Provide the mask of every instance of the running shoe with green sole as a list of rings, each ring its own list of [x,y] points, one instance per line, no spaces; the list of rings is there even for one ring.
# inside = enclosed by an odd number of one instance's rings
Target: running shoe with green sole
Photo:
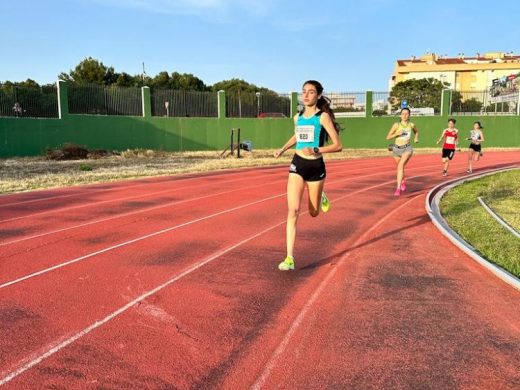
[[[321,210],[325,213],[329,211],[330,207],[330,202],[328,198],[327,197],[323,191],[322,193]]]
[[[284,261],[279,264],[278,268],[282,271],[294,270],[295,266],[294,260],[292,257],[288,256],[287,256]]]

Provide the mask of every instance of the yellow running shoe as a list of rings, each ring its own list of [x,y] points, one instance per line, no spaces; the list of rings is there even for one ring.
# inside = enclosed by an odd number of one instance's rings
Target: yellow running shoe
[[[330,202],[324,192],[322,192],[321,206],[321,210],[325,213],[329,211],[330,207]]]
[[[295,265],[293,257],[289,256],[287,256],[284,261],[279,264],[278,266],[279,270],[283,271],[294,270],[295,266]]]

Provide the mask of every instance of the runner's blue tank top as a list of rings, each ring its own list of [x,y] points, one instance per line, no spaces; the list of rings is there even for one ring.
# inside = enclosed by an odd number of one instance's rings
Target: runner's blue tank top
[[[316,114],[309,118],[304,117],[303,114],[299,114],[295,128],[296,144],[296,149],[299,150],[309,147],[318,147],[323,146],[325,142],[326,130],[320,125],[320,118],[323,111],[318,111]]]

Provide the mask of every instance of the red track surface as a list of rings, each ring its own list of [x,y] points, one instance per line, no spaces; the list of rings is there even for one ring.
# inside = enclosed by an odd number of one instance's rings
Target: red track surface
[[[285,257],[286,166],[100,185],[27,193],[0,197],[0,382],[7,388],[230,388],[467,388],[498,389],[520,388],[520,293],[488,273],[444,238],[430,222],[424,209],[425,192],[442,181],[440,156],[415,156],[407,168],[408,189],[403,197],[393,198],[395,164],[390,158],[329,162],[326,191],[333,204],[330,212],[313,219],[304,212],[299,222],[296,249],[297,271],[280,273],[276,265]],[[519,163],[518,153],[487,153],[475,171]],[[460,152],[452,163],[450,179],[465,172],[466,155]]]

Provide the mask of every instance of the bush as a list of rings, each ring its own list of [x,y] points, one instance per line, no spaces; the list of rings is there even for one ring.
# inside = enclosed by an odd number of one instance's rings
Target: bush
[[[372,116],[383,116],[387,115],[387,112],[384,110],[377,109],[379,110],[375,110],[372,112]]]
[[[122,154],[116,151],[109,152],[103,149],[97,149],[89,150],[82,146],[74,144],[67,143],[60,149],[48,149],[46,152],[46,158],[52,160],[69,160],[92,159],[96,159],[106,157],[113,155],[120,155]]]

